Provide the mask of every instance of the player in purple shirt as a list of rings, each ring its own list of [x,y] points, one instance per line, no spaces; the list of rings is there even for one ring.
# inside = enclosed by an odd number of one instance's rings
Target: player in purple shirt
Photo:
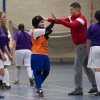
[[[31,38],[30,35],[26,32],[18,31],[20,32],[15,33],[14,38],[15,41],[17,41],[16,46],[16,50],[27,49],[31,50],[31,40],[30,42]],[[23,36],[23,34],[24,34],[24,35]]]
[[[10,89],[11,87],[10,83],[9,72],[7,67],[11,65],[11,62],[8,58],[7,54],[5,53],[4,52],[6,59],[6,61],[4,61],[4,67],[5,75],[4,76],[2,89],[6,90],[4,89]],[[6,36],[6,40],[5,38],[6,41],[5,41],[8,49],[11,54],[10,49],[12,46],[12,38],[10,33],[6,26],[7,25],[3,25],[2,27]]]
[[[3,60],[4,56],[3,56],[2,52],[3,54],[4,53],[5,41],[5,36],[4,31],[1,27],[0,30],[0,49],[2,53],[1,52],[2,55],[0,55],[0,60]]]
[[[19,78],[20,74],[20,70],[22,66],[25,66],[27,69],[28,74],[31,87],[32,85],[33,87],[34,83],[32,71],[30,65],[31,50],[31,35],[30,37],[29,33],[25,32],[24,29],[24,24],[19,24],[18,27],[19,31],[15,33],[13,40],[12,49],[13,49],[16,44],[15,51],[15,61],[16,67],[15,71],[16,79],[14,83],[14,84],[18,84],[16,85],[20,84]]]
[[[95,76],[97,87],[98,92],[94,95],[96,96],[100,96],[100,10],[96,11],[95,15],[95,19],[99,22],[93,24],[89,26],[87,33],[87,45],[89,56],[88,64],[88,68],[92,68],[94,70],[95,74]]]
[[[4,74],[4,65],[3,61],[6,61],[5,55],[3,53],[5,52],[8,56],[9,59],[12,60],[12,57],[9,52],[6,44],[6,36],[3,29],[2,28],[3,24],[4,26],[6,22],[6,17],[5,13],[0,11],[0,76],[1,74],[0,79],[0,86],[4,85],[2,84],[2,80],[4,76],[5,72]],[[4,98],[5,97],[0,95],[0,98]]]

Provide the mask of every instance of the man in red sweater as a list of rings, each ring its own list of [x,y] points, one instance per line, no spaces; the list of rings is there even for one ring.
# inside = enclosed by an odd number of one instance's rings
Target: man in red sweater
[[[56,19],[56,24],[61,24],[71,29],[71,33],[72,39],[75,45],[76,45],[75,52],[74,70],[74,79],[75,85],[76,87],[74,91],[70,93],[67,94],[70,95],[83,95],[82,82],[82,67],[84,67],[86,73],[90,82],[91,82],[92,86],[92,87],[88,93],[92,93],[97,92],[97,87],[94,74],[92,70],[88,68],[87,69],[88,57],[87,50],[86,41],[86,37],[87,25],[86,18],[82,15],[81,11],[80,13],[81,8],[80,4],[77,2],[75,2],[70,5],[70,10],[71,16],[67,17],[69,18],[57,19],[56,17],[57,21]],[[51,18],[47,18],[43,17],[45,21],[46,20],[50,22],[53,20]]]

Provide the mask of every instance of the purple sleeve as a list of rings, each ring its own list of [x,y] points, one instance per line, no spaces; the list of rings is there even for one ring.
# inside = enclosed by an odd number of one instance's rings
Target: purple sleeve
[[[93,34],[92,33],[92,29],[93,25],[90,25],[87,30],[86,38],[91,40]]]
[[[0,48],[4,53],[4,48],[6,45],[6,43],[3,38],[0,38]]]
[[[15,34],[13,38],[15,41],[18,41],[18,32],[16,33]]]

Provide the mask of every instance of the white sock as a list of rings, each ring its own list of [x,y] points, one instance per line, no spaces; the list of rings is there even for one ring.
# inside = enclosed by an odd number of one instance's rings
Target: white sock
[[[0,75],[0,80],[3,80],[4,78],[5,77]]]
[[[6,78],[4,74],[4,77],[2,81],[4,82],[2,83],[6,83],[6,79],[4,78]]]
[[[18,81],[20,76],[20,73],[21,69],[16,68],[15,71],[15,75],[16,81]]]
[[[7,68],[4,68],[5,72],[3,83],[7,83],[6,84],[8,87],[10,85],[9,78],[9,73]]]
[[[95,72],[95,76],[97,87],[99,93],[100,91],[100,72]]]
[[[33,76],[32,71],[30,66],[29,68],[28,66],[27,71],[29,78],[32,78]]]

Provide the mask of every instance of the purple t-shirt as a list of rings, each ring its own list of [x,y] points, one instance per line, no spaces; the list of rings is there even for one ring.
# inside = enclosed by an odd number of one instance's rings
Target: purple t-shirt
[[[25,32],[26,36],[25,38],[24,34],[20,31],[16,33],[15,34],[13,39],[16,41],[17,41],[16,46],[16,50],[27,49],[31,50],[31,35],[30,37],[29,33]]]
[[[100,24],[98,23],[94,23],[96,24],[91,24],[88,29],[87,32],[87,39],[90,39],[91,41],[91,46],[100,46]]]
[[[4,46],[6,45],[5,40],[6,40],[6,36],[3,29],[1,27],[0,32],[0,48],[4,54]],[[0,59],[2,59],[1,56],[0,54]]]

